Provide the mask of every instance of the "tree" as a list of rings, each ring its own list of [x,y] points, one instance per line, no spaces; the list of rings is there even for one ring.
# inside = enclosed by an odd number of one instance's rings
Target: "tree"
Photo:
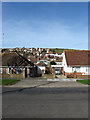
[[[50,65],[56,65],[56,64],[53,60],[52,62],[51,60]]]

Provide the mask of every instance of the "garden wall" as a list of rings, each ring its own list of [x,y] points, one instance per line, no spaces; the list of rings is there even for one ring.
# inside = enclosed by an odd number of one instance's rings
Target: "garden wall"
[[[24,78],[26,77],[22,74],[2,74],[2,78]]]

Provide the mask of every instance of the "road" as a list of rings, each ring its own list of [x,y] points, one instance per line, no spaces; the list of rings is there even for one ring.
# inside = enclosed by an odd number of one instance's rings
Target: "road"
[[[84,87],[84,86],[82,87],[25,87],[27,88],[21,87],[3,87],[2,104],[2,112],[3,118],[88,118],[88,87]]]

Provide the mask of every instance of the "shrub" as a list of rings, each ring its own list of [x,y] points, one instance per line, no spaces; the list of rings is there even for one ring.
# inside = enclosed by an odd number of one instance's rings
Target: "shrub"
[[[71,75],[67,75],[67,78],[74,78],[73,74],[69,74]]]
[[[53,60],[52,62],[51,60],[50,65],[56,65],[56,64]]]

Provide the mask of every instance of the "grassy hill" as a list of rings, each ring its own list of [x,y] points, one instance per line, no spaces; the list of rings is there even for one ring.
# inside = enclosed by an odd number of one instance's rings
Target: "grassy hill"
[[[62,52],[66,50],[75,50],[73,49],[65,49],[57,48],[53,48],[51,49],[55,51],[55,53],[57,53]]]

